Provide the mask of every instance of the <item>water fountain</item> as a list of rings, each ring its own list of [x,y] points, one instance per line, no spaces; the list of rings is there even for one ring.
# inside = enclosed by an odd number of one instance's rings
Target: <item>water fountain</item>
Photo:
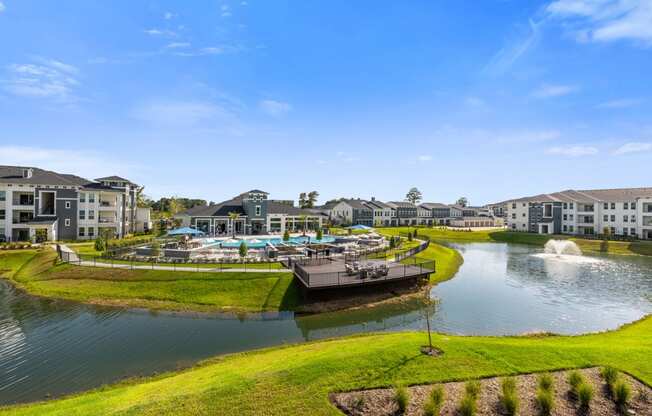
[[[544,247],[544,251],[546,254],[565,255],[570,255],[581,256],[582,252],[578,245],[574,242],[569,240],[559,240],[551,239],[546,243]]]

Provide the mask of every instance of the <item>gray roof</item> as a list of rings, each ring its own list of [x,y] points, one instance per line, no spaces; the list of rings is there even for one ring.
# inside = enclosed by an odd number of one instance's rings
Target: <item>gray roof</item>
[[[543,194],[511,200],[507,202],[588,202],[621,201],[625,202],[634,200],[638,198],[648,198],[652,197],[652,187],[644,187],[640,188],[623,188],[605,189],[583,190],[568,190],[547,194]]]
[[[135,185],[136,184],[127,179],[119,176],[113,175],[109,176],[100,178],[96,178],[95,181],[101,182],[102,181],[106,181],[125,182]]]
[[[82,186],[88,183],[92,183],[92,181],[74,175],[64,174],[60,174],[55,172],[33,167],[9,166],[0,166],[0,183],[12,183],[21,184],[44,185],[73,186]],[[32,176],[28,178],[23,177],[23,169],[32,169]]]
[[[413,204],[409,202],[403,201],[391,201],[387,203],[391,206],[393,205],[399,208],[412,208],[416,209],[417,208],[416,205]]]
[[[273,214],[283,214],[297,216],[304,215],[313,216],[316,214],[308,209],[302,209],[297,207],[282,203],[271,201],[267,201],[267,209],[268,213]]]
[[[426,209],[448,209],[450,208],[447,204],[439,203],[422,203],[420,206]]]
[[[372,201],[367,201],[367,205],[370,205],[376,209],[389,209],[393,208],[389,205],[383,202],[376,200],[370,200]]]
[[[244,216],[246,213],[244,209],[240,197],[236,198],[216,204],[197,206],[176,214],[181,216],[202,217],[227,217],[232,212],[236,212]],[[285,203],[268,200],[267,205],[268,213],[273,214],[283,214],[296,216],[305,215],[311,216],[316,214],[309,210],[296,207]]]

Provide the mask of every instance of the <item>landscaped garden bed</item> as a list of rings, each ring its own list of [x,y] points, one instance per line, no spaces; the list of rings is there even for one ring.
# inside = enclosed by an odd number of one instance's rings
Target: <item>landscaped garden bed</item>
[[[652,389],[627,374],[616,372],[616,379],[609,381],[609,375],[603,375],[604,369],[590,368],[581,370],[521,375],[510,378],[491,378],[468,382],[453,382],[421,386],[366,390],[332,394],[331,401],[347,415],[356,416],[415,415],[556,415],[562,416],[584,414],[595,416],[602,416],[622,414],[639,415],[652,415]],[[624,390],[630,391],[625,404],[617,404],[626,394]],[[511,413],[507,408],[511,405],[516,411]],[[547,405],[551,405],[551,413],[546,412]]]

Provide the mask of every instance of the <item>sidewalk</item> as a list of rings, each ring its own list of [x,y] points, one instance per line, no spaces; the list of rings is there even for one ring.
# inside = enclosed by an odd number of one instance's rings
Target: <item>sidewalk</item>
[[[292,271],[284,268],[278,269],[234,268],[221,268],[217,267],[213,268],[204,267],[178,266],[134,264],[124,264],[90,261],[80,261],[79,256],[71,249],[64,244],[60,244],[60,248],[62,252],[68,253],[69,263],[76,265],[90,267],[99,267],[134,270],[132,269],[145,270],[155,270],[185,272],[208,272],[215,273],[228,272],[257,273],[285,273]]]

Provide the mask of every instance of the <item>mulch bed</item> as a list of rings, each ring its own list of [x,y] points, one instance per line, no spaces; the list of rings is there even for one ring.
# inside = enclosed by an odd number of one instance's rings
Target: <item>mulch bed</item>
[[[550,375],[554,378],[555,396],[555,407],[552,414],[560,416],[572,415],[609,416],[620,414],[609,395],[605,384],[601,377],[599,367],[579,370],[594,389],[594,395],[589,414],[580,410],[576,400],[569,393],[570,387],[567,380],[568,371],[551,372]],[[362,391],[331,394],[330,400],[348,416],[394,416],[400,414],[393,398],[394,389],[375,389]],[[652,416],[652,389],[639,381],[621,372],[620,377],[631,385],[632,398],[626,415]],[[501,378],[489,378],[481,380],[481,390],[478,402],[478,415],[499,415],[504,414],[499,398],[501,390]],[[538,374],[516,376],[518,396],[520,400],[518,415],[539,415],[539,411],[535,400]],[[440,415],[459,415],[458,406],[464,394],[464,382],[442,383],[445,393],[445,402]],[[408,387],[410,399],[405,415],[423,415],[423,406],[434,385]]]

